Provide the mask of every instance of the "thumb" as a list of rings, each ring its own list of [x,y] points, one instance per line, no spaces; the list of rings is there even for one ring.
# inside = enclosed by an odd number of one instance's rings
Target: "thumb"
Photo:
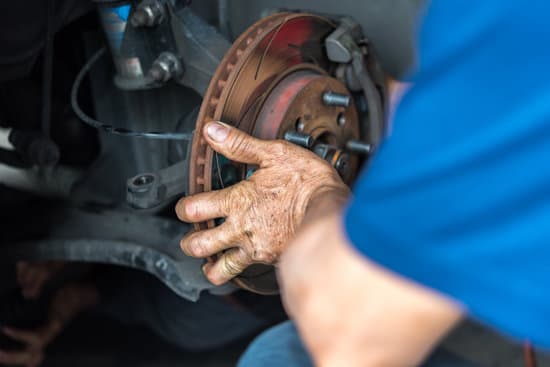
[[[268,159],[269,155],[268,151],[269,143],[253,137],[238,129],[221,122],[208,122],[203,131],[203,135],[209,144],[214,150],[233,161],[261,166],[264,161]]]

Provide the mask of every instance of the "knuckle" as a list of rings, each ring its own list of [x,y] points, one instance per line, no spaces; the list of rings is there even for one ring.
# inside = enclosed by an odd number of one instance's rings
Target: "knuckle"
[[[202,240],[197,238],[198,239],[193,240],[190,245],[189,250],[192,256],[197,257],[203,257],[207,256],[207,250]]]
[[[230,219],[226,219],[224,223],[217,227],[216,226],[216,231],[215,238],[211,239],[219,242],[224,246],[228,248],[235,244],[238,240],[239,227],[238,222]]]
[[[232,139],[230,139],[229,147],[229,151],[234,154],[238,154],[242,152],[245,152],[249,150],[249,141],[245,135],[243,134],[238,133],[234,133],[233,135],[232,133]]]
[[[232,277],[237,275],[241,273],[245,269],[249,262],[248,257],[245,252],[241,248],[235,254],[235,256],[229,256],[225,257],[225,261],[223,261],[222,266],[222,272],[227,275]]]
[[[239,196],[234,194],[237,186],[234,186],[226,190],[220,191],[216,199],[217,202],[220,207],[220,211],[228,215],[232,212],[235,204],[235,200]]]
[[[180,242],[180,247],[183,252],[187,255],[189,256],[193,256],[189,249],[189,244],[190,238],[191,237],[187,236],[183,238],[182,239]]]
[[[272,253],[262,248],[257,248],[253,250],[253,253],[252,258],[254,262],[269,263],[271,263],[273,259]]]
[[[244,230],[242,235],[241,240],[244,246],[246,253],[249,254],[249,261],[254,262],[266,263],[270,261],[271,256],[270,252],[263,247],[257,244],[253,230]]]
[[[194,234],[188,237],[183,239],[181,245],[183,251],[188,255],[194,257],[201,257],[205,256],[206,248],[202,240],[202,236],[198,233],[194,233]]]
[[[233,276],[238,275],[241,271],[241,267],[236,261],[231,259],[228,259],[222,263],[222,270],[223,274],[229,276]]]
[[[280,140],[278,140],[270,143],[269,150],[269,152],[272,157],[283,158],[288,156],[291,148],[290,144],[288,142]]]

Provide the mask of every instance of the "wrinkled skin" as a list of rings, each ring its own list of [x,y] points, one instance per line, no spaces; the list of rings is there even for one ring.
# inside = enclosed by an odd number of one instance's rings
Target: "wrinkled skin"
[[[258,166],[258,170],[248,179],[228,188],[199,194],[181,199],[176,208],[176,212],[181,220],[192,223],[200,222],[222,217],[226,221],[218,227],[189,234],[181,242],[181,248],[189,256],[203,258],[222,253],[214,263],[207,263],[203,269],[208,279],[215,284],[222,284],[239,274],[253,263],[275,264],[303,220],[307,211],[315,206],[316,201],[326,195],[339,198],[343,201],[349,194],[349,190],[337,173],[329,164],[309,151],[284,141],[264,141],[254,138],[239,130],[217,122],[208,123],[203,132],[206,140],[214,150],[232,160]]]

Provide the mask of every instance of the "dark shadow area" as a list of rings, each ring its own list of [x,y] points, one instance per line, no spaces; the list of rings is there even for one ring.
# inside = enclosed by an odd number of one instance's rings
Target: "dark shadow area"
[[[143,327],[130,327],[109,319],[88,314],[82,316],[63,332],[58,339],[49,349],[43,367],[63,367],[68,366],[93,367],[97,366],[108,367],[112,366],[157,367],[188,366],[215,367],[234,366],[240,355],[252,338],[245,338],[214,350],[202,352],[192,352],[183,350],[167,343]]]

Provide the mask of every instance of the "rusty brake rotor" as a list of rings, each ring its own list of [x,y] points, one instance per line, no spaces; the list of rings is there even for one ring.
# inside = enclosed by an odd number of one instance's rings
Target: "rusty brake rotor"
[[[333,77],[336,66],[327,59],[324,44],[325,38],[334,31],[335,26],[329,19],[309,14],[292,14],[284,13],[274,15],[259,21],[251,27],[236,41],[220,64],[205,95],[198,118],[190,156],[189,189],[191,195],[228,186],[246,178],[252,168],[245,165],[230,161],[214,152],[207,144],[200,132],[208,121],[222,121],[263,139],[283,139],[289,132],[298,139],[305,136],[312,137],[317,144],[313,149],[334,165],[348,184],[352,181],[359,167],[359,158],[345,153],[346,142],[361,139],[358,113],[351,94],[343,83]],[[278,292],[274,267],[258,264],[250,267],[233,281],[240,287],[262,294],[273,294]],[[325,103],[323,98],[327,91],[344,100],[339,103]],[[210,221],[196,224],[196,229],[201,230],[214,227],[217,223]]]

